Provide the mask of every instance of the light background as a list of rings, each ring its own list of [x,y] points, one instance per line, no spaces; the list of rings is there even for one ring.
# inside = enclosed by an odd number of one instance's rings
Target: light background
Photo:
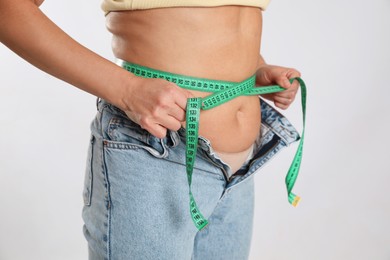
[[[299,208],[292,208],[287,202],[284,184],[284,177],[297,145],[284,151],[256,176],[256,208],[254,232],[250,260],[264,259],[269,260],[390,260],[390,162],[389,117],[390,21],[390,0],[357,1],[335,0],[324,1],[302,0],[274,0],[264,15],[262,53],[268,63],[296,67],[301,71],[308,87],[308,109],[306,138],[302,168],[294,191],[303,198]],[[81,216],[84,167],[89,136],[89,124],[95,113],[95,98],[37,70],[0,44],[0,260],[28,260],[87,259],[86,243],[83,237]],[[107,58],[113,59],[110,48],[110,36],[104,26],[104,17],[99,8],[100,1],[47,1],[42,7],[46,14],[78,41]],[[302,123],[300,105],[298,101],[285,113],[300,130]]]

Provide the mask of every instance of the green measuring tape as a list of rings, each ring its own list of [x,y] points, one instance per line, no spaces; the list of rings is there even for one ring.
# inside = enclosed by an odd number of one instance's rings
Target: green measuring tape
[[[234,82],[211,80],[180,75],[161,71],[119,60],[118,64],[125,69],[137,76],[148,78],[161,78],[174,83],[181,87],[186,89],[207,92],[213,92],[213,94],[203,98],[189,98],[187,102],[186,113],[186,168],[189,187],[190,207],[190,214],[195,225],[198,230],[203,229],[208,223],[207,219],[201,214],[193,196],[191,189],[192,177],[198,143],[198,135],[200,110],[207,110],[213,108],[229,101],[239,96],[246,95],[246,96],[268,94],[284,91],[285,89],[277,85],[258,87],[255,86],[255,75],[239,83]],[[303,117],[303,128],[300,142],[293,160],[285,179],[287,190],[289,203],[296,207],[301,198],[294,194],[292,190],[296,181],[301,163],[305,129],[306,113],[306,98],[307,92],[305,84],[301,78],[297,77],[290,80],[290,83],[297,79],[301,88],[301,101]]]

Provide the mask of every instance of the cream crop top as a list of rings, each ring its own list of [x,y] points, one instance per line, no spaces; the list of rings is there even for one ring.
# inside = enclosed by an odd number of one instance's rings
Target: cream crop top
[[[265,10],[268,5],[270,0],[210,0],[206,1],[202,0],[104,0],[101,6],[106,15],[108,12],[115,11],[133,10],[142,9],[147,9],[169,7],[208,7],[228,5],[234,5],[249,6],[258,7]]]

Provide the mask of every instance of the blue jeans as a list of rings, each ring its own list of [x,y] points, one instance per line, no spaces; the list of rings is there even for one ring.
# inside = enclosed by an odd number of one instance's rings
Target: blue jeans
[[[176,132],[170,131],[164,139],[159,139],[153,136],[133,122],[122,111],[103,100],[98,100],[98,114],[91,125],[91,135],[83,195],[84,199],[83,218],[85,223],[84,232],[89,248],[89,259],[136,260],[154,259],[173,260],[197,259],[202,260],[213,259],[234,260],[247,259],[251,243],[254,206],[254,187],[253,174],[281,149],[299,139],[298,133],[284,117],[265,102],[261,101],[262,115],[262,123],[261,132],[255,144],[253,158],[233,175],[229,174],[230,168],[220,160],[211,147],[209,140],[199,137],[199,146],[192,181],[192,191],[200,210],[209,221],[209,225],[201,231],[197,230],[192,221],[189,210],[188,187],[185,164],[185,132],[183,128]]]

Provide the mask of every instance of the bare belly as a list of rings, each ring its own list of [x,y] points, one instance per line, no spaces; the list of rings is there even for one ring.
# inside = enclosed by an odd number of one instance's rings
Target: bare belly
[[[108,13],[106,26],[113,35],[112,45],[114,54],[117,58],[156,69],[189,76],[228,81],[240,82],[254,74],[258,66],[262,22],[260,9],[251,7],[223,6],[224,7],[201,8],[166,8]],[[261,122],[259,100],[257,96],[247,97],[242,96],[210,110],[201,112],[199,134],[209,140],[213,148],[225,162],[232,165],[232,160],[241,158],[243,154],[248,154],[259,132]],[[204,97],[211,93],[192,91],[195,96]]]

